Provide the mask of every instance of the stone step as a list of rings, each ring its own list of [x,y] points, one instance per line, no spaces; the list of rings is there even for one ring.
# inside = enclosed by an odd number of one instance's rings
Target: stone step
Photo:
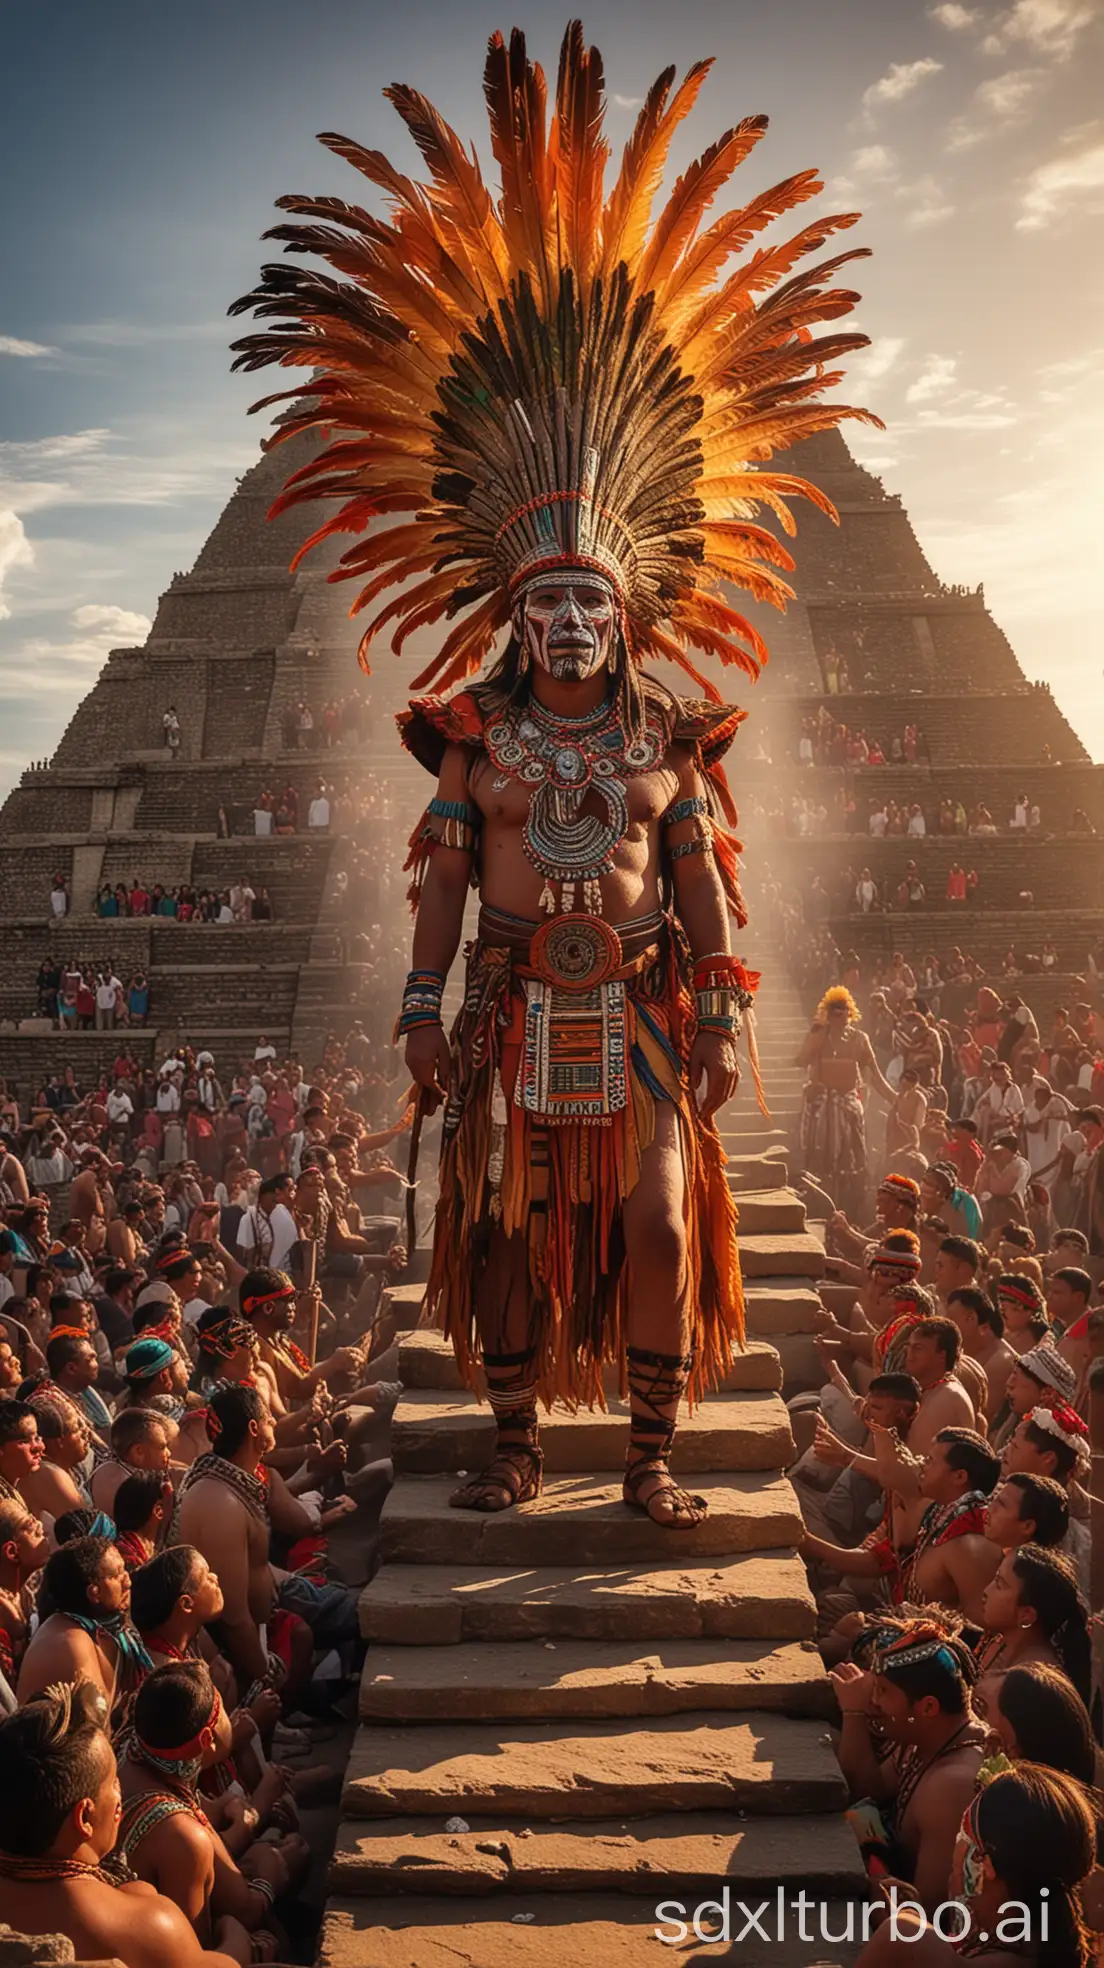
[[[366,1721],[420,1722],[445,1720],[488,1721],[670,1715],[695,1710],[771,1710],[801,1716],[834,1717],[836,1702],[821,1659],[812,1642],[674,1640],[647,1643],[561,1640],[551,1647],[531,1641],[472,1646],[374,1646],[366,1656],[360,1688],[360,1717]]]
[[[439,1332],[424,1328],[405,1333],[399,1345],[399,1376],[406,1387],[460,1391],[462,1384],[452,1345]],[[718,1391],[754,1390],[759,1391],[777,1391],[781,1384],[780,1368],[773,1348],[762,1340],[751,1340],[744,1349],[733,1349],[730,1367]],[[616,1399],[618,1392],[618,1371],[611,1366],[603,1375],[607,1398]]]
[[[741,1941],[737,1958],[728,1949],[720,1956],[712,1939],[721,1917],[708,1892],[699,1903],[686,1902],[683,1920],[693,1954],[671,1944],[684,1938],[675,1923],[658,1923],[656,1908],[663,1903],[662,1884],[657,1882],[655,1906],[648,1898],[596,1892],[539,1898],[507,1895],[469,1909],[455,1898],[334,1898],[328,1902],[316,1959],[317,1968],[579,1968],[597,1962],[604,1968],[660,1968],[674,1956],[683,1963],[738,1959],[741,1968],[849,1968],[858,1960],[859,1946],[822,1941],[819,1935],[851,1932],[862,1936],[862,1909],[849,1902],[823,1901],[806,1913],[805,1939],[800,1938],[799,1913],[788,1900],[783,1936],[779,1941],[773,1907],[760,1929],[768,1938]],[[736,1895],[731,1901],[729,1932],[734,1938],[742,1933],[747,1918]]]
[[[532,1820],[647,1816],[676,1810],[777,1815],[842,1810],[847,1790],[823,1724],[757,1712],[747,1716],[705,1711],[690,1717],[658,1718],[643,1728],[637,1720],[575,1724],[570,1733],[551,1735],[540,1725],[438,1724],[417,1730],[361,1725],[353,1743],[341,1802],[348,1818],[444,1817],[469,1811]]]
[[[610,1820],[531,1827],[492,1818],[471,1822],[467,1832],[450,1833],[416,1818],[393,1821],[366,1834],[351,1823],[340,1827],[330,1870],[330,1889],[345,1897],[412,1893],[472,1896],[495,1894],[613,1892],[650,1897],[653,1905],[674,1895],[692,1895],[699,1901],[714,1897],[725,1882],[734,1893],[785,1888],[819,1897],[858,1891],[865,1879],[853,1831],[842,1816],[802,1818],[798,1837],[794,1826],[769,1815],[720,1826],[715,1816],[690,1812],[629,1821]]]
[[[741,1193],[738,1200],[739,1232],[741,1237],[764,1235],[780,1236],[804,1231],[806,1218],[804,1204],[796,1191],[783,1187]]]
[[[380,1522],[382,1562],[428,1565],[619,1566],[632,1563],[667,1562],[671,1557],[671,1531],[623,1504],[620,1481],[589,1474],[548,1479],[538,1500],[498,1514],[484,1514],[450,1508],[449,1497],[455,1487],[455,1476],[399,1476],[386,1500]],[[752,1474],[700,1485],[710,1510],[703,1524],[679,1532],[679,1554],[696,1558],[783,1547],[800,1541],[803,1527],[798,1499],[784,1476]]]
[[[788,1233],[784,1235],[764,1235],[740,1236],[740,1258],[744,1278],[758,1278],[766,1276],[819,1276],[824,1268],[825,1254],[822,1242],[810,1234]]]
[[[730,1186],[737,1194],[777,1185],[786,1186],[788,1173],[784,1155],[779,1151],[757,1155],[732,1155],[728,1156],[727,1173]]]
[[[773,1126],[760,1116],[751,1116],[747,1126],[738,1128],[726,1124],[720,1133],[721,1144],[729,1155],[756,1155],[776,1151],[783,1154],[789,1152],[790,1136],[787,1131]]]
[[[408,1281],[388,1286],[384,1289],[382,1309],[397,1315],[399,1330],[410,1330],[417,1326],[425,1295],[425,1281]]]
[[[672,1468],[678,1473],[718,1470],[780,1470],[792,1459],[793,1447],[785,1408],[776,1394],[736,1393],[709,1396],[681,1420],[673,1449]],[[470,1393],[414,1388],[405,1391],[392,1416],[392,1455],[398,1472],[431,1473],[459,1470],[476,1471],[491,1458],[495,1428],[489,1410],[480,1407]],[[608,1412],[581,1410],[573,1414],[559,1407],[541,1418],[541,1438],[547,1474],[621,1470],[625,1456],[629,1421],[627,1404],[617,1402]]]
[[[773,1551],[699,1562],[623,1564],[615,1571],[532,1565],[467,1566],[389,1563],[366,1585],[359,1599],[360,1631],[368,1641],[417,1646],[456,1644],[465,1640],[628,1640],[714,1637],[800,1639],[813,1632],[815,1610],[803,1563],[790,1551]]]
[[[823,1309],[817,1289],[800,1277],[767,1275],[749,1280],[745,1292],[745,1309],[748,1333],[774,1342],[787,1335],[812,1333],[817,1312]]]

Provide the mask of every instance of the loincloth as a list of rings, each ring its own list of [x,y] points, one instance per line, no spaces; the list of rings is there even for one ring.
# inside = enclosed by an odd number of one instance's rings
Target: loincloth
[[[542,1399],[601,1405],[603,1363],[624,1363],[629,1282],[624,1239],[624,1206],[640,1178],[642,1159],[655,1138],[657,1107],[666,1102],[675,1114],[682,1162],[687,1274],[685,1301],[694,1361],[691,1398],[722,1377],[743,1334],[743,1309],[736,1241],[736,1210],[727,1179],[727,1159],[714,1126],[699,1116],[685,1073],[695,1028],[688,948],[676,922],[663,916],[624,926],[619,963],[588,989],[565,991],[553,983],[526,929],[484,912],[480,938],[469,949],[464,1002],[454,1029],[428,1305],[454,1344],[465,1382],[475,1380],[480,1356],[476,1321],[493,1246],[502,1237],[524,1240],[530,1296],[529,1323]]]

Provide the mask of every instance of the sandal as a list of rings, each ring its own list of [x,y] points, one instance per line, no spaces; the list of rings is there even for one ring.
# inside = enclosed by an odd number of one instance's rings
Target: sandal
[[[675,1432],[678,1407],[689,1378],[693,1358],[653,1353],[629,1346],[627,1353],[631,1417],[628,1460],[623,1483],[623,1501],[665,1529],[693,1529],[708,1515],[708,1500],[675,1484],[670,1475],[669,1458]],[[655,1486],[643,1497],[639,1492],[651,1481]],[[661,1505],[660,1513],[651,1506]]]
[[[515,1355],[483,1355],[483,1367],[488,1386],[488,1398],[497,1422],[496,1452],[489,1464],[450,1495],[450,1506],[492,1514],[535,1499],[542,1493],[543,1454],[538,1444],[538,1424],[535,1401],[536,1385],[530,1374],[518,1370],[530,1368],[535,1355],[532,1349]]]

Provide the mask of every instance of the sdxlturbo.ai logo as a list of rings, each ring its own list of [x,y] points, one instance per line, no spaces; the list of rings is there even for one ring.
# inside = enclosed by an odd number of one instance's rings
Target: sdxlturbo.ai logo
[[[782,1943],[792,1939],[807,1945],[867,1941],[878,1921],[888,1920],[893,1940],[912,1944],[929,1931],[945,1942],[961,1944],[968,1937],[1014,1947],[1048,1939],[1048,1890],[1041,1888],[1037,1937],[1033,1932],[1032,1910],[1024,1903],[1013,1901],[1002,1904],[992,1933],[980,1931],[973,1936],[970,1908],[961,1901],[947,1900],[928,1914],[918,1901],[900,1896],[895,1886],[876,1900],[843,1903],[818,1900],[803,1890],[789,1898],[780,1886],[774,1897],[753,1903],[733,1899],[726,1885],[717,1899],[702,1902],[690,1910],[680,1901],[664,1901],[655,1908],[655,1938],[665,1945],[679,1946],[693,1936],[701,1944]]]

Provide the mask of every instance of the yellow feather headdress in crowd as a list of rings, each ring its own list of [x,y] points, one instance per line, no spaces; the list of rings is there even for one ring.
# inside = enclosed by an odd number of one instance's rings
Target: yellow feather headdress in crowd
[[[340,504],[302,551],[333,534],[360,534],[331,578],[361,580],[354,615],[401,585],[368,624],[359,658],[388,623],[396,653],[413,631],[446,619],[454,623],[416,687],[447,688],[480,668],[530,579],[561,567],[592,568],[614,584],[632,659],[673,659],[701,684],[687,651],[693,646],[756,675],[766,652],[757,631],[725,601],[726,583],[784,607],[791,556],[756,516],[765,509],[793,534],[787,500],[803,495],[834,517],[832,502],[802,478],[762,469],[775,451],[866,412],[822,399],[842,374],[833,364],[868,341],[858,332],[814,334],[814,324],[846,316],[859,296],[830,282],[858,249],[791,271],[860,214],[826,217],[728,267],[769,222],[822,190],[817,173],[806,169],[706,224],[709,206],[767,129],[765,116],[751,116],[723,134],[682,174],[654,223],[651,216],[675,132],[694,104],[711,63],[697,62],[675,89],[673,67],[651,87],[608,193],[602,60],[573,21],[563,39],[555,101],[548,115],[545,79],[519,32],[490,39],[484,82],[501,196],[491,195],[475,158],[427,100],[405,85],[386,89],[429,168],[425,183],[406,177],[377,152],[330,133],[320,139],[387,196],[389,219],[333,197],[286,196],[277,202],[297,219],[271,230],[291,254],[318,254],[334,274],[280,263],[264,266],[259,286],[232,307],[272,323],[235,343],[237,369],[308,368],[311,379],[254,407],[295,399],[273,441],[317,428],[328,441],[289,481],[273,512],[318,498]]]

